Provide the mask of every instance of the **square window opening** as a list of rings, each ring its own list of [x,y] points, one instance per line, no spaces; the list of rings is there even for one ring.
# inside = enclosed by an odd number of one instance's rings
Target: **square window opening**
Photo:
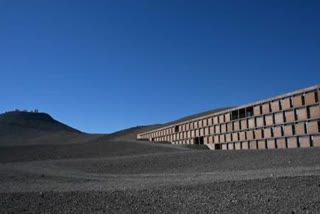
[[[231,118],[231,120],[235,120],[239,118],[238,115],[238,110],[234,110],[236,111],[232,111]]]
[[[179,132],[179,126],[175,126],[175,133]]]
[[[245,109],[240,109],[239,112],[239,118],[245,118],[246,117],[246,113]]]
[[[247,116],[248,117],[254,116],[253,115],[253,107],[248,107],[246,108]]]
[[[215,144],[215,150],[221,150],[221,144]]]

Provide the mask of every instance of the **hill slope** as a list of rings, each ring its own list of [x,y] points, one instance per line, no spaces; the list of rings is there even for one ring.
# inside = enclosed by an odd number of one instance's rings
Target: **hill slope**
[[[136,140],[137,138],[137,134],[162,127],[162,124],[154,124],[152,125],[138,126],[129,128],[114,132],[106,136],[106,138],[114,140],[125,140],[123,141],[132,140]]]
[[[5,129],[8,131],[20,131],[20,130],[25,132],[33,130],[51,132],[60,131],[64,131],[75,132],[80,133],[80,131],[66,125],[58,121],[53,119],[49,114],[45,113],[20,112],[12,111],[14,112],[9,112],[2,114],[0,114],[0,125],[2,129],[1,130]]]
[[[18,112],[17,112],[8,112],[0,115],[0,145],[35,144],[47,144],[58,142],[62,143],[68,140],[77,136],[83,136],[83,133],[56,120],[55,120],[49,115],[45,113]]]

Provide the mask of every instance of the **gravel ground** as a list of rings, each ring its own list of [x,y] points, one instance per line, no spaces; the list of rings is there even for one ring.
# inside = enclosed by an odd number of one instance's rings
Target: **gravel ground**
[[[320,177],[312,177],[279,178],[233,182],[235,181],[183,186],[181,185],[176,185],[168,187],[152,188],[141,190],[107,191],[63,192],[43,192],[21,193],[0,193],[0,201],[1,213],[319,213],[320,211]]]
[[[99,138],[86,143],[76,144],[54,145],[39,145],[17,146],[4,146],[0,147],[0,163],[13,162],[21,162],[39,160],[61,159],[88,158],[109,157],[113,157],[144,154],[164,152],[168,152],[185,151],[190,149],[182,147],[165,144],[158,144],[140,141],[107,141],[103,138]]]
[[[161,144],[117,139],[113,140],[109,137],[101,137],[90,142],[74,144],[17,146],[0,147],[0,213],[320,213],[320,148],[275,150],[235,151],[218,151],[196,150],[175,145]]]
[[[64,160],[60,162],[54,162],[61,167],[81,170],[86,172],[95,173],[124,174],[159,173],[196,173],[220,171],[259,170],[275,168],[284,168],[301,167],[320,166],[320,148],[307,148],[305,149],[268,150],[226,151],[186,150],[135,155],[100,158]]]

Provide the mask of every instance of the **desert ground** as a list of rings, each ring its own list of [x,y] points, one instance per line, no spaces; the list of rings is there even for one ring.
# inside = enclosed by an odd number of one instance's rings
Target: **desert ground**
[[[15,114],[0,115],[0,213],[320,213],[320,148],[264,150],[230,151],[214,151],[164,143],[154,143],[136,140],[136,134],[158,126],[140,126],[110,134],[86,134],[66,126],[45,115]]]

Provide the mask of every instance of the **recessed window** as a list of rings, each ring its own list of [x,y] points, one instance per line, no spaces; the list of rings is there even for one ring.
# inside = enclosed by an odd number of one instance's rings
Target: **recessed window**
[[[244,107],[243,109],[240,109],[239,112],[239,118],[245,118],[246,116]]]
[[[307,110],[307,118],[310,118],[310,107],[308,107]]]
[[[238,110],[234,110],[236,111],[232,111],[231,118],[231,120],[235,120],[239,118],[238,115]]]
[[[175,126],[175,133],[178,132],[179,132],[179,126]]]
[[[305,105],[305,95],[303,93],[302,98],[302,105]]]
[[[292,125],[292,134],[295,135],[295,127],[296,126]]]
[[[304,123],[304,133],[308,133],[307,123]]]
[[[246,109],[247,113],[247,117],[249,117],[253,116],[253,107],[247,107]]]

